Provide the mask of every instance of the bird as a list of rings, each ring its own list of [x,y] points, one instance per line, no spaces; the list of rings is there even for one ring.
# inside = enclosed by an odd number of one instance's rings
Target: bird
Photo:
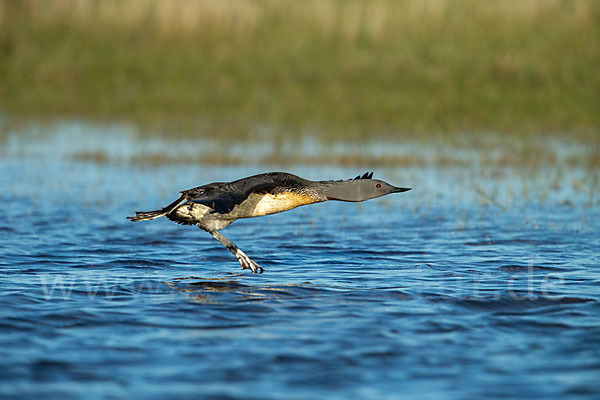
[[[215,182],[182,191],[179,198],[162,209],[148,212],[138,212],[127,218],[134,222],[152,220],[165,216],[170,220],[183,225],[196,225],[210,234],[236,257],[243,270],[248,269],[255,273],[262,273],[264,269],[231,241],[219,232],[238,219],[264,216],[289,210],[299,206],[329,201],[360,202],[394,193],[405,192],[412,188],[396,187],[381,180],[373,179],[373,172],[367,172],[352,179],[342,180],[311,181],[286,172],[268,172],[229,182]]]

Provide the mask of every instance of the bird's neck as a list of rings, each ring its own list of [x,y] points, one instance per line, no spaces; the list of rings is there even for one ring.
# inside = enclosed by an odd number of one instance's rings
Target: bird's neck
[[[357,181],[350,180],[346,181],[341,181],[321,182],[321,187],[319,190],[320,195],[327,200],[332,200],[354,202],[359,202],[367,199],[362,193],[360,186]]]

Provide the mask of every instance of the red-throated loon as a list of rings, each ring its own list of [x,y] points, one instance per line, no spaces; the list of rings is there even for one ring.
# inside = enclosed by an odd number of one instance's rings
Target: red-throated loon
[[[183,191],[181,197],[161,210],[146,212],[136,212],[135,217],[127,217],[133,221],[151,220],[164,216],[177,223],[198,226],[209,233],[235,255],[243,269],[250,269],[254,273],[262,273],[263,269],[232,242],[219,232],[237,219],[262,216],[289,210],[299,206],[331,200],[359,202],[383,196],[392,193],[407,192],[410,188],[395,187],[381,180],[372,179],[373,173],[366,173],[350,180],[330,181],[310,181],[288,173],[280,172],[270,172],[249,177],[230,182],[216,182]]]

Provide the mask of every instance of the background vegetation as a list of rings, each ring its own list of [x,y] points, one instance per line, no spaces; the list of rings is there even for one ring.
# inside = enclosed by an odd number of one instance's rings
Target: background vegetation
[[[531,134],[568,134],[597,142],[600,119],[600,3],[596,0],[458,0],[371,0],[237,1],[83,0],[0,0],[0,111],[14,119],[70,117],[133,123],[148,132],[179,136],[183,134],[225,139],[254,137],[258,135],[292,138],[308,134],[327,139],[359,140],[365,138],[427,137],[466,132],[499,132],[521,136]]]

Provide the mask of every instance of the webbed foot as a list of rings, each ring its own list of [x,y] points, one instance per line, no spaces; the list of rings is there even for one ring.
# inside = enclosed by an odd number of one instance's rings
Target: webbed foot
[[[251,259],[244,253],[241,250],[237,249],[239,250],[235,254],[243,270],[244,269],[249,269],[254,273],[263,273],[263,268],[258,264]]]

